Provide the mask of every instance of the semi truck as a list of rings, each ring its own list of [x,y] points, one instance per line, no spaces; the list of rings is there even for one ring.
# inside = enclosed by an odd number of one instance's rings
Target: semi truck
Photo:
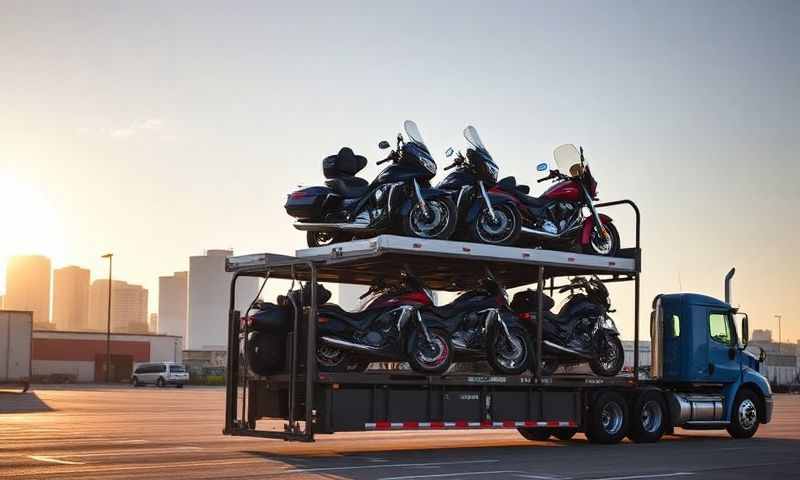
[[[26,311],[0,310],[0,385],[13,385],[20,386],[23,392],[27,391],[30,385],[31,373],[32,329],[32,312]]]
[[[678,427],[686,429],[726,429],[733,438],[749,438],[772,417],[773,399],[768,381],[758,372],[762,360],[746,350],[749,318],[731,304],[730,291],[733,269],[725,279],[725,301],[703,295],[686,293],[658,295],[653,301],[650,317],[651,365],[648,373],[639,366],[639,316],[641,257],[638,210],[632,202],[622,201],[604,205],[629,204],[636,213],[636,247],[622,249],[614,258],[542,249],[495,246],[453,241],[429,240],[388,235],[297,251],[295,256],[264,253],[227,258],[226,269],[233,274],[231,279],[224,434],[312,442],[316,435],[348,431],[475,429],[515,429],[529,440],[569,439],[580,431],[593,443],[617,443],[627,437],[636,442],[655,442]],[[625,282],[633,285],[634,313],[634,364],[632,372],[608,378],[589,375],[543,374],[541,366],[542,324],[533,331],[536,359],[529,374],[501,375],[468,372],[428,376],[409,371],[368,371],[361,373],[330,373],[316,371],[317,294],[318,282],[370,285],[378,279],[399,279],[403,265],[435,290],[455,291],[490,266],[495,277],[508,288],[535,284],[541,312],[543,292],[560,288],[559,280],[569,276],[596,275],[606,283]],[[248,326],[236,309],[236,280],[244,276],[291,280],[311,287],[311,295],[286,337],[286,369],[273,375],[259,376],[247,369],[243,346]],[[283,429],[259,428],[261,419],[283,420]]]

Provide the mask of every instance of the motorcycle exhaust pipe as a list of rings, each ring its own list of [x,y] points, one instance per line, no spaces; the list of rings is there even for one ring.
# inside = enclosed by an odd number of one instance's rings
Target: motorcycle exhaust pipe
[[[583,358],[592,358],[589,356],[584,354],[560,345],[551,342],[544,339],[543,345],[552,349],[565,353]]]
[[[323,336],[319,340],[330,346],[343,350],[351,350],[371,353],[377,355],[382,355],[384,354],[383,350],[377,347],[355,343],[345,340],[333,337]]]
[[[362,223],[327,223],[305,222],[296,222],[292,225],[298,230],[303,231],[369,231],[369,225]]]
[[[550,239],[557,238],[561,236],[561,234],[555,234],[547,232],[541,230],[537,230],[522,226],[520,231],[525,234],[539,237],[550,238]]]

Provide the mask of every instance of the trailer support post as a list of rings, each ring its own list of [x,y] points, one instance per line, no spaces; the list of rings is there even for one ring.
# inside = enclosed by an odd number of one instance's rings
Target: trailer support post
[[[639,377],[639,341],[640,319],[639,305],[640,299],[640,275],[637,273],[634,280],[634,319],[635,323],[634,330],[634,351],[633,372],[634,384],[638,385]],[[624,354],[624,348],[623,350],[623,356]]]
[[[228,325],[228,347],[226,381],[226,409],[225,428],[223,432],[227,434],[232,432],[235,426],[234,423],[237,416],[237,404],[236,406],[238,383],[238,353],[239,340],[238,342],[240,324],[239,313],[235,309],[235,299],[236,285],[240,272],[235,272],[231,280],[230,293],[230,299]]]
[[[314,430],[313,428],[315,419],[314,404],[314,389],[316,377],[316,337],[317,315],[318,304],[317,303],[317,270],[315,265],[309,261],[308,266],[310,270],[311,294],[309,314],[309,319],[307,325],[305,383],[305,440],[310,442],[314,440]]]
[[[542,378],[541,370],[543,357],[542,346],[543,345],[542,338],[543,310],[544,274],[544,267],[540,265],[538,269],[537,294],[537,315],[536,356],[535,354],[536,362],[535,374],[537,382],[541,384]]]

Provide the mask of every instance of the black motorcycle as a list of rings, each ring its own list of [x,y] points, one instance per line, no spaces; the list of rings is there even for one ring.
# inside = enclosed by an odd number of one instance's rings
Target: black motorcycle
[[[457,225],[456,207],[446,191],[430,188],[430,180],[436,175],[437,167],[414,122],[407,120],[404,125],[408,141],[399,133],[396,149],[376,164],[391,162],[371,183],[355,175],[366,166],[367,160],[346,147],[341,149],[338,154],[323,159],[323,171],[326,178],[325,186],[306,187],[289,194],[285,207],[288,214],[298,219],[294,224],[295,229],[307,231],[307,245],[314,247],[389,232],[415,237],[435,239],[449,239]],[[390,148],[388,141],[381,141],[378,148],[385,149]]]
[[[530,366],[533,355],[533,347],[529,334],[509,308],[507,292],[490,273],[482,280],[479,288],[462,293],[451,303],[441,306],[426,305],[420,308],[425,323],[444,326],[451,337],[456,362],[480,361],[486,360],[495,372],[508,375],[516,375],[525,372]]]
[[[497,183],[499,168],[481,140],[475,127],[467,126],[463,132],[464,137],[473,147],[467,149],[467,155],[457,152],[451,164],[443,169],[457,168],[439,183],[436,188],[449,191],[458,211],[460,229],[459,236],[472,241],[491,244],[510,245],[516,242],[520,234],[522,223],[518,209],[514,206],[514,201],[505,195],[498,195],[491,190]],[[453,156],[454,152],[451,147],[447,152],[447,158]]]
[[[608,314],[614,311],[610,309],[609,292],[603,283],[596,277],[589,279],[578,277],[572,279],[570,284],[559,290],[560,293],[570,292],[568,300],[556,315],[550,311],[555,303],[551,297],[543,294],[542,354],[542,363],[541,370],[544,375],[551,375],[561,365],[573,365],[588,362],[595,375],[609,377],[617,375],[624,365],[624,349],[619,337],[619,332]],[[517,313],[521,320],[530,321],[530,329],[536,332],[537,298],[537,292],[533,290],[526,290],[515,295],[510,307]]]

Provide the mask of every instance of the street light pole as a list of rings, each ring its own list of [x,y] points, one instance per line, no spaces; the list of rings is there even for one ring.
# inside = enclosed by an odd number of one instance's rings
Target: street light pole
[[[782,315],[777,314],[773,316],[778,319],[779,333],[779,353],[782,353],[782,342],[781,325]]]
[[[110,337],[111,331],[111,313],[112,291],[112,263],[113,253],[108,253],[100,257],[109,259],[108,293],[107,325],[106,346],[106,370],[105,379],[106,383],[110,383],[111,353]]]

